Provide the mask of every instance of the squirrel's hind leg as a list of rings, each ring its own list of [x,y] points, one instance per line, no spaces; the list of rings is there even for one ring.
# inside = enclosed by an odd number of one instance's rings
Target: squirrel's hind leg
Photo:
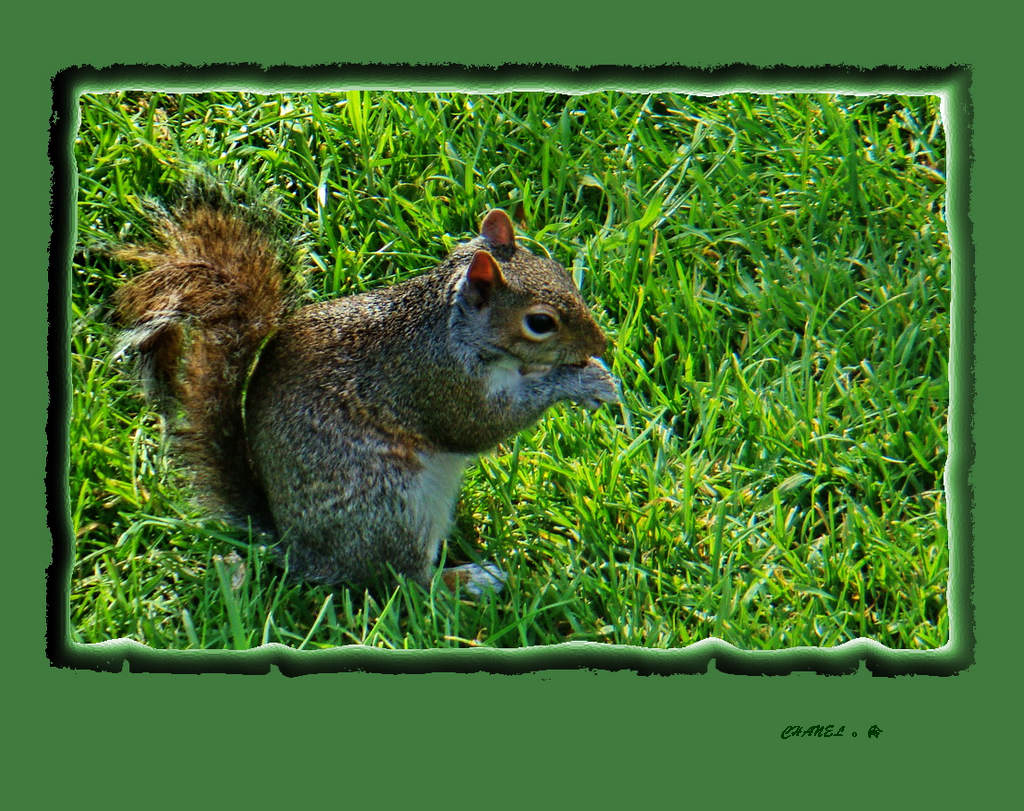
[[[405,496],[417,474],[417,466],[386,452],[378,443],[346,437],[341,431],[329,434],[307,425],[303,443],[293,442],[286,432],[260,431],[256,461],[290,572],[306,580],[326,584],[368,585],[388,576],[388,569],[428,584],[433,573],[435,547],[431,548],[422,529],[404,506]]]

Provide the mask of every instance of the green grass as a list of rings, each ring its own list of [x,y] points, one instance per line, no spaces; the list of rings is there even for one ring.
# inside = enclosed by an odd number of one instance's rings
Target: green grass
[[[928,649],[947,643],[949,558],[942,477],[947,454],[950,263],[945,222],[945,144],[936,97],[842,97],[831,95],[505,94],[492,96],[374,92],[331,95],[114,94],[85,97],[77,141],[79,247],[72,279],[70,503],[77,545],[70,591],[72,639],[86,643],[126,636],[158,648],[246,648],[269,641],[309,649],[356,643],[389,648],[540,645],[579,639],[666,649],[715,636],[747,650],[829,645],[867,636],[893,648]],[[570,269],[613,343],[606,361],[622,381],[623,405],[589,414],[564,405],[469,470],[447,551],[449,560],[493,559],[512,575],[506,593],[481,605],[407,583],[380,595],[287,582],[264,549],[195,511],[162,448],[157,422],[137,394],[101,310],[126,271],[87,246],[141,235],[141,196],[164,194],[191,161],[219,167],[281,192],[281,220],[309,243],[308,283],[315,296],[333,296],[393,282],[430,267],[494,205],[517,213],[530,237]]]

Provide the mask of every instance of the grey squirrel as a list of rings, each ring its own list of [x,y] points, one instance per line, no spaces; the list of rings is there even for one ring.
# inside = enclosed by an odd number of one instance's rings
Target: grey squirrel
[[[435,269],[393,286],[292,309],[287,255],[258,217],[226,196],[192,193],[171,211],[156,208],[152,217],[155,245],[121,245],[113,255],[147,269],[115,291],[114,312],[139,360],[147,393],[164,419],[174,449],[190,469],[197,493],[211,511],[284,542],[289,570],[314,583],[362,585],[376,580],[390,568],[427,586],[435,571],[440,543],[449,531],[463,473],[470,460],[532,424],[553,404],[567,399],[591,408],[618,400],[615,380],[598,360],[607,341],[562,265],[522,248],[507,213],[493,209],[483,218],[478,238],[459,245]],[[469,565],[444,572],[449,587],[458,579],[471,593],[500,588],[506,576],[492,564]]]

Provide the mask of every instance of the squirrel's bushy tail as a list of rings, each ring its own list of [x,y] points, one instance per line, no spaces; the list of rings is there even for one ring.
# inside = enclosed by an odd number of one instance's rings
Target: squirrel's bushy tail
[[[123,344],[137,353],[145,391],[165,420],[173,449],[192,472],[197,495],[207,506],[232,521],[251,524],[262,531],[274,531],[263,491],[252,470],[244,429],[243,400],[246,380],[262,344],[276,328],[288,309],[286,261],[280,242],[266,229],[223,199],[192,192],[173,212],[154,206],[150,217],[156,244],[121,246],[112,252],[117,259],[142,265],[147,270],[118,289],[114,297],[115,317],[125,329]]]

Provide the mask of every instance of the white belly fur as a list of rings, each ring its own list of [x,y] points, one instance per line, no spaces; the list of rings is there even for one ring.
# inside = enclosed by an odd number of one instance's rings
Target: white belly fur
[[[413,524],[421,530],[431,556],[435,558],[441,540],[449,531],[464,471],[472,456],[444,452],[418,453],[419,460],[423,466],[407,493],[407,505]]]

